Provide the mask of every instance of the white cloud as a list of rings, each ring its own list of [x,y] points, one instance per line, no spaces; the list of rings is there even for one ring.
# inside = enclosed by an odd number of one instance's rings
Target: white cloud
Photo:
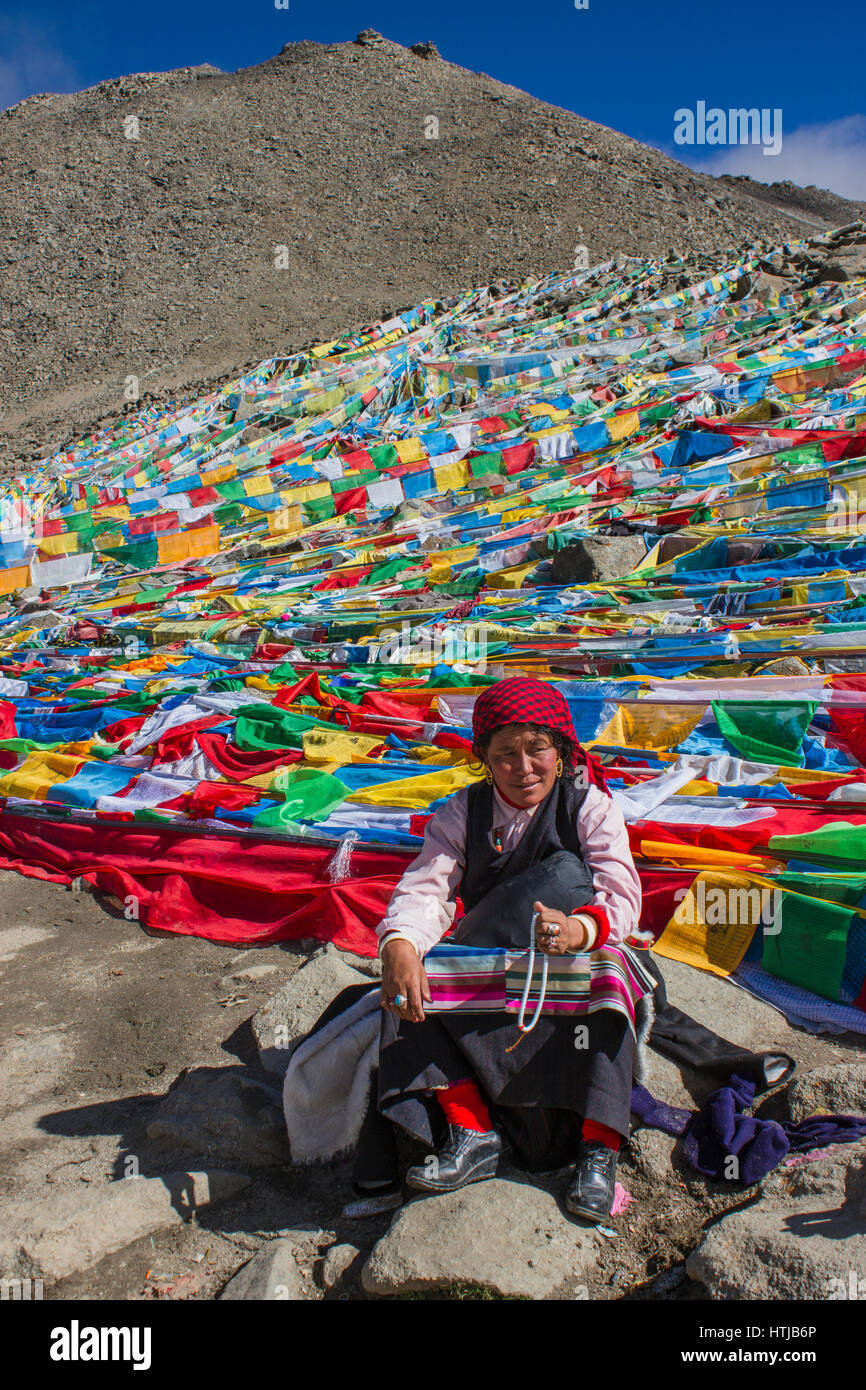
[[[801,126],[788,133],[782,121],[782,147],[779,155],[764,155],[760,145],[735,145],[722,148],[713,156],[692,159],[693,147],[677,146],[668,150],[673,156],[700,171],[717,176],[724,174],[747,174],[757,181],[768,183],[787,180],[802,187],[812,184],[852,199],[866,200],[866,115],[855,115],[832,121]]]
[[[29,96],[46,92],[65,92],[77,90],[83,85],[74,66],[41,28],[22,16],[0,17],[0,111]]]

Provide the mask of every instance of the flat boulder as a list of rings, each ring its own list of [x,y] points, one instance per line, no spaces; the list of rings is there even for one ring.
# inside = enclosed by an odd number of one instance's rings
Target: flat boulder
[[[530,1183],[497,1178],[467,1186],[455,1192],[415,1199],[397,1213],[387,1234],[378,1242],[362,1270],[362,1287],[369,1293],[389,1295],[469,1285],[507,1297],[533,1299],[549,1298],[575,1280],[583,1284],[595,1265],[599,1238],[593,1228],[568,1219],[553,1196]]]
[[[229,1199],[249,1185],[251,1179],[244,1173],[220,1170],[193,1172],[171,1172],[158,1177],[127,1178],[83,1190],[76,1188],[4,1203],[0,1233],[0,1267],[10,1275],[38,1276],[53,1282],[97,1264],[100,1260],[139,1239],[165,1227],[182,1224],[201,1211]]]
[[[834,1146],[822,1161],[797,1163],[774,1174],[761,1201],[727,1216],[709,1230],[685,1263],[688,1276],[705,1286],[713,1300],[774,1300],[819,1301],[866,1297],[866,1140],[852,1146]]]
[[[640,536],[594,536],[574,541],[552,555],[552,577],[555,584],[578,584],[603,583],[622,578],[630,574],[646,561],[647,547]]]
[[[304,1258],[303,1252],[298,1249],[292,1237],[272,1239],[250,1259],[228,1282],[219,1296],[220,1300],[237,1301],[296,1301],[310,1296],[300,1265]]]
[[[217,1156],[241,1167],[270,1166],[288,1162],[288,1150],[279,1096],[267,1083],[250,1076],[239,1066],[213,1067],[192,1067],[181,1073],[161,1102],[156,1114],[147,1127],[147,1138],[153,1145],[197,1155]]]
[[[315,952],[281,987],[253,1017],[252,1026],[262,1067],[273,1076],[284,1077],[293,1048],[307,1033],[327,1007],[343,989],[353,984],[372,983],[369,977],[346,963],[340,952],[329,942],[325,947]]]
[[[791,1119],[797,1123],[815,1114],[843,1114],[866,1115],[866,1063],[840,1062],[816,1068],[793,1080],[788,1089],[788,1102]]]

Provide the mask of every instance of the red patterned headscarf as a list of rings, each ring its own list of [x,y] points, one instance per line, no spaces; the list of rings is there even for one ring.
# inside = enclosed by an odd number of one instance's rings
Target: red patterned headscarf
[[[485,689],[475,702],[472,721],[473,741],[477,743],[496,730],[512,723],[540,725],[560,733],[572,742],[575,750],[574,765],[570,770],[585,769],[587,783],[609,794],[604,772],[599,760],[587,752],[578,741],[567,702],[555,686],[533,678],[515,676],[503,680]]]

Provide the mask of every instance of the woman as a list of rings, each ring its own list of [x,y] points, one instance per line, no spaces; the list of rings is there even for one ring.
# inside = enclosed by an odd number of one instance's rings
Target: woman
[[[405,1182],[415,1189],[442,1193],[495,1174],[505,1132],[523,1166],[538,1171],[577,1161],[565,1198],[569,1212],[595,1222],[608,1217],[613,1203],[617,1152],[629,1129],[635,1001],[653,985],[622,945],[637,926],[641,893],[621,813],[607,792],[600,766],[578,744],[567,703],[555,688],[538,680],[514,676],[484,690],[473,711],[473,754],[484,766],[486,779],[450,798],[427,824],[423,848],[399,882],[379,929],[383,1007],[377,1103],[366,1114],[355,1173],[356,1190],[365,1196],[356,1214],[400,1204],[392,1123],[435,1148],[424,1164],[409,1169]],[[531,1032],[520,1033],[512,1014],[424,1013],[431,998],[423,958],[451,927],[458,892],[467,911],[451,940],[478,946],[528,946],[531,929],[538,949],[551,956],[591,951],[593,979],[589,1002],[576,1027],[575,1016],[542,1016]]]

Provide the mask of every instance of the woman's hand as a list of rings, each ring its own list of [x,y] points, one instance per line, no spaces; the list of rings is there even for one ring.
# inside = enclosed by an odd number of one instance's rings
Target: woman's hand
[[[403,1020],[421,1022],[425,1018],[423,1004],[430,1001],[431,997],[425,969],[419,956],[413,945],[405,939],[395,939],[386,943],[382,949],[382,1007]],[[393,1000],[401,994],[407,1002],[402,1008],[395,1007]]]
[[[545,907],[541,902],[535,902],[533,906],[535,913],[534,926],[536,945],[544,953],[550,955],[574,954],[583,950],[588,940],[588,934],[584,926],[577,919],[568,917],[561,911]]]

